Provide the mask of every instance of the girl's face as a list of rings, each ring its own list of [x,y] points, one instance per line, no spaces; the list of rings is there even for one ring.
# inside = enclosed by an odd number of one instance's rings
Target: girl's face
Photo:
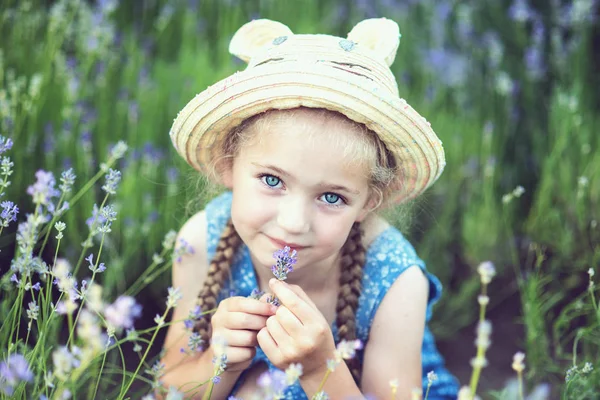
[[[265,131],[256,133],[261,140],[253,140],[241,149],[233,164],[232,174],[224,179],[233,192],[232,219],[238,233],[249,249],[257,267],[269,268],[274,264],[273,252],[287,244],[298,252],[298,262],[295,266],[296,271],[307,265],[332,265],[336,260],[354,222],[363,220],[370,206],[366,166],[350,162],[344,155],[344,149],[352,135],[342,130],[347,129],[344,124],[314,120],[308,112],[271,123]]]

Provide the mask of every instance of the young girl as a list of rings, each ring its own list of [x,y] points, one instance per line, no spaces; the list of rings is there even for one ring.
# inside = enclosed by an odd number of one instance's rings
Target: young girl
[[[214,199],[182,227],[179,236],[196,250],[173,264],[173,285],[183,293],[172,320],[184,320],[198,304],[203,311],[216,310],[203,316],[192,329],[202,338],[205,351],[187,355],[179,351],[187,346],[191,333],[181,322],[171,325],[165,342],[163,384],[186,391],[213,377],[214,337],[226,340],[227,367],[212,391],[213,399],[250,398],[257,388],[257,379],[263,372],[299,363],[304,367],[299,381],[284,392],[287,399],[306,399],[316,394],[338,341],[359,339],[365,345],[355,358],[337,366],[323,388],[332,399],[358,398],[368,394],[380,399],[390,398],[390,381],[397,380],[397,399],[409,399],[414,389],[428,386],[427,374],[433,370],[437,376],[429,391],[429,399],[456,399],[457,383],[444,367],[425,322],[431,317],[431,307],[440,296],[441,286],[401,233],[373,211],[415,198],[438,178],[445,164],[442,146],[427,122],[398,95],[397,84],[389,68],[399,43],[398,25],[384,18],[364,21],[355,26],[346,39],[325,35],[294,35],[287,26],[268,20],[255,20],[241,27],[231,41],[230,52],[249,63],[248,68],[206,89],[189,102],[176,119],[170,133],[174,146],[190,165],[229,190]],[[273,252],[286,246],[297,251],[297,261],[286,282],[272,279]],[[277,296],[280,307],[250,296],[255,288]],[[199,399],[209,385],[203,385],[192,392]]]

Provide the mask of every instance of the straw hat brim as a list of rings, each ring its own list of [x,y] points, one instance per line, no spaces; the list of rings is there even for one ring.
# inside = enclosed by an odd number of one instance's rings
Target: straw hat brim
[[[339,112],[375,132],[394,156],[399,169],[398,175],[393,184],[396,191],[391,202],[396,203],[416,197],[429,187],[440,175],[445,165],[444,152],[441,143],[426,120],[402,99],[374,83],[370,87],[368,79],[358,71],[355,73],[328,65],[311,62],[304,63],[296,60],[292,62],[272,62],[246,69],[216,83],[192,99],[177,116],[170,133],[174,145],[180,154],[192,167],[205,174],[209,174],[211,164],[220,154],[227,133],[248,118],[271,109],[289,109],[298,107],[323,108]]]

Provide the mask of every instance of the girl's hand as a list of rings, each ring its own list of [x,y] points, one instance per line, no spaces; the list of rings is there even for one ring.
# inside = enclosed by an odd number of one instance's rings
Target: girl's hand
[[[257,333],[266,326],[266,319],[274,314],[277,309],[273,306],[255,299],[243,297],[232,297],[221,301],[216,311],[211,320],[212,330],[212,338],[218,337],[224,339],[227,345],[225,352],[227,356],[227,371],[240,371],[246,369],[250,364],[256,352],[255,347],[258,343],[257,338]]]
[[[272,278],[269,283],[271,289],[282,305],[277,308],[276,315],[267,318],[266,326],[260,330],[257,337],[258,342],[265,354],[274,365],[283,371],[292,363],[299,363],[303,365],[304,377],[315,372],[320,374],[326,370],[327,360],[332,358],[335,348],[333,335],[328,323],[316,306],[301,288]]]

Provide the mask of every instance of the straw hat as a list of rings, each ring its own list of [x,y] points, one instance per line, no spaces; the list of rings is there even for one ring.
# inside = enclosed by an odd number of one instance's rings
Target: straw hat
[[[177,116],[170,132],[171,139],[179,154],[194,168],[208,175],[211,163],[218,156],[226,134],[247,118],[270,109],[287,109],[299,107],[323,108],[339,112],[375,132],[394,156],[399,167],[398,176],[394,183],[395,194],[391,202],[400,202],[416,197],[437,180],[445,165],[444,153],[441,143],[426,120],[400,97],[396,81],[389,67],[393,63],[400,38],[398,24],[388,19],[365,19],[353,28],[346,39],[328,35],[294,34],[287,26],[275,21],[264,19],[251,21],[240,28],[231,39],[229,52],[248,63],[247,68],[216,83],[194,97]]]

